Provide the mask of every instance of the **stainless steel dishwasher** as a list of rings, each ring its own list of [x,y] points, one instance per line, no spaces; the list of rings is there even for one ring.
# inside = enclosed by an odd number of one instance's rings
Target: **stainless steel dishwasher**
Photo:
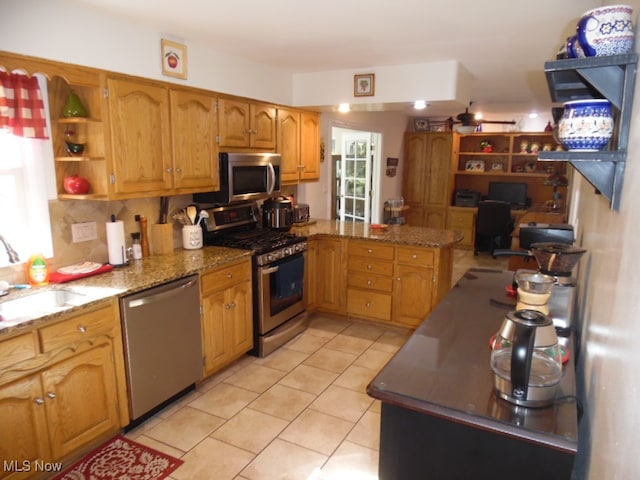
[[[201,334],[199,279],[197,275],[186,277],[121,298],[120,307],[124,336],[124,341],[131,420],[136,420],[178,394],[192,386],[203,376],[203,360]]]

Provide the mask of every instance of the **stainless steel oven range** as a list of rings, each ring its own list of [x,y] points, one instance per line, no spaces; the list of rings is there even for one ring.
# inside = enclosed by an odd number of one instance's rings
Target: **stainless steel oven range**
[[[203,224],[205,244],[253,250],[253,274],[254,346],[252,353],[260,357],[266,356],[306,329],[308,322],[306,309],[307,303],[307,294],[304,283],[307,252],[307,238],[284,231],[260,228],[259,223],[260,215],[258,205],[254,202],[228,205],[205,209],[209,215]]]

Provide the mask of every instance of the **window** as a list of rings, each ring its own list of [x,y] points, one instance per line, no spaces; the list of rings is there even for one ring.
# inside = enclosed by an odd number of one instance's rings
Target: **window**
[[[53,250],[48,200],[55,197],[55,173],[53,165],[53,150],[51,140],[31,139],[16,136],[0,129],[0,234],[17,253],[20,262],[25,262],[33,253],[41,253],[48,257],[53,257]],[[0,244],[0,267],[5,267],[11,264],[3,245]],[[46,80],[38,75],[39,84],[44,98],[47,98]],[[48,104],[45,99],[45,107],[48,119]]]

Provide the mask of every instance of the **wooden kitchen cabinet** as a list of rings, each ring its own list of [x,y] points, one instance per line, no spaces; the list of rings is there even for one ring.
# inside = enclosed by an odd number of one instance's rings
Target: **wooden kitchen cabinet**
[[[365,318],[381,321],[387,321],[391,320],[393,280],[393,262],[395,255],[395,246],[372,242],[352,240],[348,244],[347,277],[347,313],[356,317]]]
[[[203,311],[202,323],[204,362],[205,375],[210,375],[232,362],[252,349],[254,344],[251,267],[251,259],[246,259],[230,266],[203,273],[201,279],[201,292]]]
[[[457,248],[474,249],[475,232],[475,221],[477,209],[468,207],[450,207],[447,218],[447,229],[461,231],[463,234],[463,239],[456,246]]]
[[[110,125],[114,179],[113,189],[116,197],[126,197],[162,195],[172,189],[171,129],[170,120],[169,91],[165,86],[149,81],[123,77],[110,77],[107,81],[109,96]]]
[[[447,209],[450,203],[451,193],[451,175],[452,133],[444,132],[419,132],[405,134],[405,154],[406,162],[403,175],[403,198],[408,209],[405,213],[406,220],[409,225],[445,229]]]
[[[59,322],[48,324],[24,334],[0,342],[0,354],[11,353],[16,362],[0,364],[0,428],[0,451],[3,459],[15,459],[22,465],[23,461],[64,461],[70,459],[84,447],[115,433],[128,422],[127,399],[122,341],[119,318],[115,301],[108,300],[81,313],[64,315]],[[0,478],[28,478],[29,474],[12,474],[3,470]]]
[[[276,147],[276,108],[272,105],[238,99],[220,98],[218,102],[219,128],[219,147],[245,148],[260,149],[267,151],[274,151]]]
[[[317,181],[320,177],[320,115],[316,113],[284,108],[278,108],[277,151],[282,156],[281,173],[283,184],[293,184],[303,181]]]
[[[220,189],[219,176],[218,147],[216,140],[217,125],[216,102],[216,97],[210,94],[192,89],[172,89],[170,90],[171,118],[171,132],[173,159],[174,187],[177,194],[191,193],[201,191],[216,191]]]
[[[316,239],[315,274],[315,303],[316,309],[325,312],[339,314],[346,314],[346,267],[346,240],[340,238],[326,237],[320,237]]]
[[[437,289],[437,278],[435,274],[436,257],[440,249],[412,247],[397,247],[397,257],[394,269],[395,282],[393,296],[393,314],[390,321],[407,326],[416,327],[424,320],[437,301],[433,294]]]

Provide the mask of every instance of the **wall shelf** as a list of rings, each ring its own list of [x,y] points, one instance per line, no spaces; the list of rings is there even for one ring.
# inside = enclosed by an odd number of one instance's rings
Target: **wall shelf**
[[[540,152],[538,159],[542,161],[567,161],[572,165],[601,193],[610,201],[611,208],[617,211],[620,206],[620,199],[626,162],[629,132],[638,58],[637,54],[620,55],[551,61],[545,63],[545,71],[552,101],[557,102],[565,102],[575,100],[597,98],[605,98],[612,102],[616,110],[614,133],[609,150],[594,152]]]

